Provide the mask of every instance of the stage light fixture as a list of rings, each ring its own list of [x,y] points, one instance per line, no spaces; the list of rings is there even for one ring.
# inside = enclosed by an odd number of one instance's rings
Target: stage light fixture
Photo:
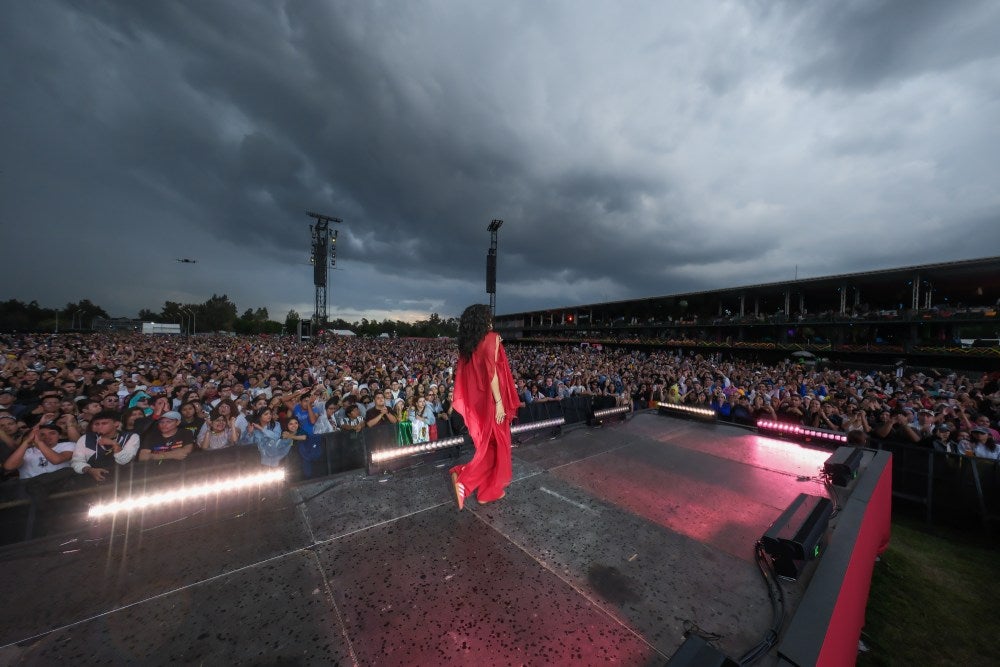
[[[804,440],[822,440],[830,442],[847,443],[847,435],[843,433],[796,424],[767,420],[761,420],[756,423],[758,431],[768,431]]]
[[[565,418],[561,417],[557,418],[537,421],[524,424],[520,424],[511,427],[511,434],[514,435],[532,431],[561,426],[565,424]]]
[[[798,578],[805,561],[818,558],[823,550],[823,541],[833,509],[833,504],[829,498],[802,493],[798,495],[780,516],[772,524],[761,538],[761,542],[765,551],[773,559],[776,575],[794,580]]]
[[[450,438],[402,447],[373,451],[371,455],[372,464],[422,454],[450,447],[459,446],[464,443],[464,436],[455,436]]]
[[[658,408],[662,411],[669,413],[674,413],[680,415],[692,416],[701,418],[715,420],[718,416],[714,409],[708,408],[660,402],[658,402]]]
[[[593,411],[587,421],[588,425],[594,427],[603,425],[606,418],[613,417],[617,417],[625,421],[632,409],[628,406],[615,406],[617,407],[606,408]]]
[[[596,418],[600,418],[613,415],[626,413],[630,412],[631,408],[627,406],[620,406],[594,411],[593,416]]]
[[[859,448],[851,447],[839,447],[824,463],[823,470],[830,478],[833,484],[837,486],[847,486],[850,481],[856,478],[862,457],[862,452]]]
[[[169,504],[201,497],[241,490],[257,486],[283,481],[285,477],[285,471],[280,468],[275,470],[252,475],[173,489],[167,491],[141,495],[114,502],[92,506],[88,513],[88,518],[100,518],[110,515],[160,507]]]

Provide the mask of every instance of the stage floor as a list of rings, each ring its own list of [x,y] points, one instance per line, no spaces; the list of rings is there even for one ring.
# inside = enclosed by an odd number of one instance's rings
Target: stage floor
[[[0,611],[0,664],[316,664],[371,665],[664,664],[692,630],[734,658],[758,642],[771,624],[771,603],[754,559],[754,543],[798,493],[827,494],[815,477],[829,453],[759,436],[742,429],[642,413],[623,424],[571,431],[554,440],[537,438],[514,449],[514,480],[502,501],[483,506],[470,499],[462,513],[455,509],[447,469],[427,465],[382,478],[347,473],[286,490],[194,507],[91,528],[76,535],[42,539],[1,549],[0,581],[7,602]],[[799,582],[785,582],[786,619],[793,615],[810,570]],[[757,664],[774,664],[773,653]]]

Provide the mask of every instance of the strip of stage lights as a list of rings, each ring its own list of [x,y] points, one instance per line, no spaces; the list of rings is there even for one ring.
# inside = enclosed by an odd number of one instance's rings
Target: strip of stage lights
[[[628,406],[620,406],[618,407],[608,408],[594,411],[593,416],[596,419],[600,419],[609,416],[627,413],[632,409]]]
[[[847,443],[847,435],[842,433],[795,424],[779,422],[770,420],[759,420],[756,425],[759,431],[770,431],[785,435],[808,439],[815,439],[841,443]]]
[[[464,443],[464,436],[457,436],[449,438],[403,447],[374,451],[370,454],[372,463],[380,463],[389,460],[426,453],[449,447],[459,446]]]
[[[663,410],[680,414],[684,414],[703,418],[716,419],[717,415],[716,410],[709,408],[698,407],[686,405],[658,402],[658,407]]]
[[[151,508],[158,508],[165,505],[203,497],[231,492],[283,481],[285,477],[285,471],[281,468],[257,474],[212,482],[155,493],[141,495],[114,502],[92,506],[88,514],[89,518],[101,518],[106,516]]]
[[[541,429],[552,428],[561,426],[565,424],[565,417],[556,418],[532,422],[523,424],[519,424],[511,427],[511,434],[514,435]]]

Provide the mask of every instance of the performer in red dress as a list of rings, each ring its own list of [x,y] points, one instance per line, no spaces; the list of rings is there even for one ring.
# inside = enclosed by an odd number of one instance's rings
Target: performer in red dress
[[[452,467],[451,473],[458,509],[463,509],[465,499],[475,491],[481,504],[501,499],[512,476],[510,422],[516,415],[519,400],[507,357],[499,335],[492,331],[492,317],[490,307],[481,303],[467,307],[461,317],[458,337],[459,357],[456,369],[454,407],[463,417],[475,447],[475,455],[469,463]]]

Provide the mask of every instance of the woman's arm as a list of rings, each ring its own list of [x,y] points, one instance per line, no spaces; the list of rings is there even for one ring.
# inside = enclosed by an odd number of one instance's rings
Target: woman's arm
[[[496,343],[494,351],[494,362],[493,366],[494,370],[490,383],[491,394],[494,401],[496,412],[496,419],[497,423],[502,423],[506,415],[502,400],[502,396],[499,385],[499,379],[496,370],[496,363],[499,357],[500,339],[499,334],[496,337]]]
[[[3,463],[3,468],[9,471],[17,470],[22,465],[26,451],[30,447],[35,440],[35,435],[37,432],[37,427],[21,440],[22,441],[18,447]]]

